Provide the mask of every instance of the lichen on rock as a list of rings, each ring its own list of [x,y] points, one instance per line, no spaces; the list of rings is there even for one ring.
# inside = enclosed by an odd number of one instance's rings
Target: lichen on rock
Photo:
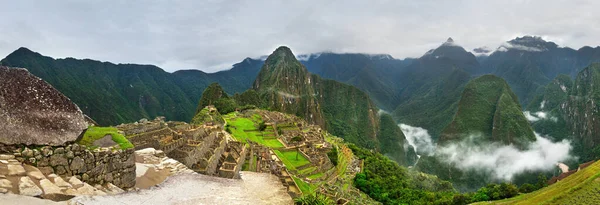
[[[77,139],[87,126],[84,116],[78,106],[74,104],[71,100],[50,85],[46,82],[30,73],[25,69],[0,66],[0,143],[8,144],[45,145],[61,145]]]

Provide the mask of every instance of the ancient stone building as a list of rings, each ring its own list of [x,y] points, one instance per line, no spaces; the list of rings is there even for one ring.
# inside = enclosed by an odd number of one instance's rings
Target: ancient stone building
[[[180,162],[195,171],[202,174],[219,176],[229,178],[239,178],[239,173],[246,157],[247,152],[246,147],[238,142],[228,140],[229,134],[222,129],[222,125],[207,123],[200,125],[192,125],[182,122],[165,122],[163,118],[158,118],[151,121],[145,120],[129,124],[124,124],[117,126],[135,146],[136,150],[151,148],[164,151],[167,156]]]

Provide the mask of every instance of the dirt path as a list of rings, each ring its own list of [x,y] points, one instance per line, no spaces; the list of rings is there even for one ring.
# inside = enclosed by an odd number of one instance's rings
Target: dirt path
[[[146,190],[118,195],[109,196],[77,197],[73,201],[85,204],[95,205],[108,204],[138,204],[142,205],[163,204],[185,205],[210,204],[260,204],[292,204],[293,202],[278,178],[269,174],[249,172],[241,172],[242,180],[227,179],[196,174],[182,174],[174,176],[168,178],[164,183]]]

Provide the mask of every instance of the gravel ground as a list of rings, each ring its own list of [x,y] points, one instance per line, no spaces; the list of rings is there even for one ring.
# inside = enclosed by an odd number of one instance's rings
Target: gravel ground
[[[249,172],[241,172],[242,180],[227,179],[196,174],[181,174],[169,177],[164,183],[150,189],[110,196],[77,197],[72,200],[86,205],[123,204],[150,205],[154,204],[161,205],[166,204],[181,205],[222,204],[274,204],[278,205],[283,204],[293,204],[292,200],[277,177],[269,174]]]

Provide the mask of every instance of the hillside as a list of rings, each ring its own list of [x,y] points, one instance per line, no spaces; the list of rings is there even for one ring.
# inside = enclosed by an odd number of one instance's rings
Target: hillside
[[[543,93],[535,97],[529,104],[526,109],[527,115],[533,116],[533,118],[529,120],[533,128],[536,132],[546,136],[552,137],[555,142],[564,139],[571,139],[572,134],[567,127],[567,124],[562,113],[562,104],[567,101],[570,92],[573,86],[573,80],[568,75],[558,75],[552,82],[545,86]]]
[[[518,97],[523,106],[528,105],[531,100],[538,94],[542,92],[544,87],[560,74],[564,74],[573,77],[580,71],[591,63],[600,61],[600,47],[594,48],[586,47],[576,50],[566,47],[561,47],[554,43],[535,36],[522,36],[509,41],[504,44],[482,62],[482,70],[486,73],[492,73],[505,79]]]
[[[573,174],[554,184],[531,193],[520,195],[516,197],[500,201],[484,202],[477,204],[522,204],[524,205],[531,204],[596,204],[600,203],[600,198],[598,194],[598,189],[600,189],[600,161],[598,161],[584,169]]]
[[[566,122],[567,127],[573,134],[576,150],[581,152],[582,160],[588,160],[595,159],[599,156],[600,138],[597,131],[600,130],[600,122],[597,121],[599,109],[597,103],[600,98],[600,63],[595,63],[582,70],[577,77],[573,85],[573,89],[570,91],[570,95],[567,99],[561,106],[561,112]]]
[[[135,121],[141,118],[154,118],[158,116],[164,116],[172,120],[189,121],[192,117],[201,93],[211,82],[218,82],[225,86],[226,91],[231,93],[240,92],[249,88],[263,61],[248,59],[235,65],[231,70],[208,74],[197,70],[178,71],[174,73],[168,73],[158,67],[150,65],[122,64],[116,64],[86,59],[82,60],[72,58],[54,59],[34,52],[26,48],[19,48],[1,61],[1,65],[26,68],[33,74],[48,82],[76,103],[84,113],[92,118],[101,125],[112,125]]]
[[[355,87],[332,80],[321,79],[318,75],[309,73],[305,67],[297,60],[289,48],[285,47],[279,47],[268,57],[254,83],[253,89],[257,91],[268,108],[278,111],[297,115],[312,123],[322,126],[335,135],[341,137],[350,142],[366,148],[379,150],[386,154],[390,154],[394,156],[405,155],[403,146],[405,139],[401,131],[397,130],[387,131],[380,131],[388,129],[399,129],[394,123],[386,122],[386,127],[381,127],[381,119],[389,122],[390,118],[379,119],[378,109],[366,94]],[[382,147],[383,142],[388,143]],[[397,160],[402,162],[405,160]]]
[[[408,58],[403,60],[395,59],[389,55],[383,54],[375,55],[356,53],[317,53],[309,55],[299,55],[300,62],[305,65],[309,72],[318,75],[323,78],[334,80],[352,85],[367,93],[376,105],[380,108],[386,110],[393,110],[399,100],[397,95],[399,91],[397,86],[399,82],[395,78],[398,74],[402,72],[404,68],[415,60]]]
[[[480,135],[489,142],[500,142],[504,144],[513,144],[523,148],[531,141],[535,141],[535,137],[533,131],[528,122],[523,114],[517,98],[508,85],[504,80],[496,76],[490,75],[485,75],[470,81],[465,87],[458,105],[458,110],[452,122],[443,131],[440,139],[442,143],[464,139],[470,135]]]
[[[424,128],[430,132],[434,140],[438,139],[439,135],[443,129],[452,119],[456,111],[461,92],[473,74],[479,72],[479,64],[474,55],[466,50],[449,38],[448,40],[435,49],[429,51],[406,67],[403,71],[394,77],[398,82],[399,100],[393,112],[394,117],[401,123]]]

